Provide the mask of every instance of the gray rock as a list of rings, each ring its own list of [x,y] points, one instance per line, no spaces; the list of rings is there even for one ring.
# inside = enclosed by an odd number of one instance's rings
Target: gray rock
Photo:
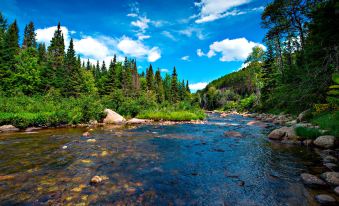
[[[325,194],[319,194],[321,195],[316,195],[315,198],[317,202],[321,205],[333,205],[337,202],[336,201],[332,196]]]
[[[317,177],[317,176],[306,173],[302,173],[301,176],[302,182],[309,187],[314,187],[314,188],[318,187],[322,187],[326,186],[326,183],[324,181]]]
[[[276,140],[280,140],[285,136],[286,132],[289,128],[287,127],[281,127],[283,128],[276,129],[271,132],[268,136],[269,139]]]
[[[106,114],[106,116],[104,120],[102,121],[106,124],[120,124],[126,121],[125,118],[110,109],[105,109],[104,111]]]
[[[323,158],[323,162],[328,163],[336,163],[337,162],[337,158],[334,157],[330,155],[328,155]]]
[[[12,125],[2,125],[4,126],[0,126],[0,131],[3,132],[11,132],[18,131],[20,130]]]
[[[309,109],[304,111],[298,115],[297,120],[299,122],[305,121],[307,118],[308,117],[311,115],[312,115],[311,110]]]
[[[129,124],[143,124],[151,122],[151,120],[143,119],[133,118],[129,120],[126,122]]]
[[[312,146],[313,144],[313,140],[309,139],[307,139],[303,141],[303,144],[307,146]]]
[[[333,163],[324,163],[323,165],[329,169],[333,171],[337,169],[337,165]]]
[[[339,186],[338,186],[336,188],[335,186],[334,192],[337,194],[335,195],[339,195]]]
[[[326,172],[320,175],[322,179],[326,181],[329,184],[334,186],[338,186],[339,184],[339,172]]]
[[[329,148],[333,148],[335,145],[336,138],[334,136],[326,135],[324,136],[320,136],[313,142],[314,144],[315,145],[319,147],[329,149]]]

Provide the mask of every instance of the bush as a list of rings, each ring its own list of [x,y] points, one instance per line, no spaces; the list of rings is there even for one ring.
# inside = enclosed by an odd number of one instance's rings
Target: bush
[[[338,137],[339,137],[339,111],[334,111],[330,112],[325,112],[321,114],[316,115],[311,121],[313,123],[319,125],[321,129],[328,130],[330,134],[335,136]]]
[[[318,129],[314,128],[297,127],[295,130],[296,134],[301,137],[303,137],[307,139],[314,139],[322,135],[322,134]]]

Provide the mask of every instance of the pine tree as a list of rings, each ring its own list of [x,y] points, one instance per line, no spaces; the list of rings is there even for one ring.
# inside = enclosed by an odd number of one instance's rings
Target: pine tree
[[[1,12],[0,13],[0,90],[3,89],[4,85],[6,85],[6,84],[7,68],[5,64],[5,38],[7,26],[7,21],[3,16]]]
[[[105,61],[102,61],[101,72],[102,75],[105,75],[106,74],[107,70],[106,66]]]
[[[36,43],[36,35],[35,31],[34,24],[35,23],[31,22],[29,24],[25,26],[24,33],[23,45],[22,46],[23,48],[27,48],[31,47],[36,48],[37,44]]]
[[[162,103],[164,101],[165,97],[164,93],[164,89],[161,76],[160,69],[158,69],[155,74],[155,85],[156,95],[158,103]]]
[[[16,21],[14,21],[9,27],[4,35],[3,49],[2,56],[1,60],[2,60],[0,67],[0,74],[1,84],[2,90],[6,92],[11,92],[8,90],[12,89],[11,85],[12,80],[12,76],[15,71],[15,65],[16,61],[15,57],[19,52],[19,46],[18,42],[19,38],[18,33],[18,29]]]
[[[100,65],[98,60],[94,70],[93,71],[93,75],[96,81],[97,82],[98,82],[101,76]]]
[[[190,95],[191,92],[189,86],[188,79],[186,82],[186,90]]]
[[[81,73],[80,69],[81,63],[80,58],[77,58],[74,49],[73,39],[71,39],[70,42],[65,59],[65,76],[66,80],[64,85],[63,86],[64,91],[67,97],[68,96],[79,96],[79,95],[81,91]]]
[[[64,39],[63,34],[61,30],[60,22],[59,21],[57,28],[57,29],[54,33],[54,35],[48,48],[48,52],[47,57],[48,64],[46,68],[43,72],[43,78],[44,76],[43,83],[46,88],[44,89],[48,90],[52,88],[61,88],[64,83],[65,78],[64,66],[65,50]]]
[[[152,66],[150,63],[150,65],[146,72],[146,76],[147,88],[148,91],[154,91],[154,75]]]
[[[133,62],[132,74],[133,84],[133,88],[135,91],[139,91],[140,89],[140,79],[137,68],[136,61],[135,59]]]
[[[87,59],[86,68],[87,71],[90,71],[91,69],[91,65],[89,59]]]
[[[46,64],[47,60],[47,55],[45,43],[39,43],[38,46],[38,61],[39,59],[38,63],[41,64],[39,65]]]
[[[179,100],[178,87],[178,81],[177,77],[176,68],[174,67],[171,80],[171,101],[174,103],[178,101]]]

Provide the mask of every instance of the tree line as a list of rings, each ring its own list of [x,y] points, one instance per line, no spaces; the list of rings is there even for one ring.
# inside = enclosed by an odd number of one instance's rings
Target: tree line
[[[338,5],[335,0],[293,0],[289,1],[279,0],[274,0],[266,6],[261,16],[263,28],[267,30],[264,40],[266,50],[256,46],[246,61],[247,67],[237,72],[225,76],[210,83],[205,90],[199,92],[199,101],[202,106],[211,109],[224,106],[235,101],[240,101],[250,97],[251,101],[247,106],[252,109],[267,111],[280,110],[295,113],[311,108],[320,104],[324,104],[337,111],[339,102],[338,94],[334,92],[333,80],[338,79],[339,63],[338,46],[339,34],[337,30],[339,28]]]
[[[130,59],[126,57],[123,62],[117,61],[116,54],[107,66],[105,60],[100,64],[99,60],[93,65],[89,60],[83,61],[76,53],[74,49],[74,41],[71,39],[66,51],[63,34],[59,23],[48,48],[44,43],[37,43],[34,23],[32,22],[25,26],[22,44],[19,44],[19,29],[16,21],[9,25],[4,17],[0,12],[0,93],[4,96],[13,96],[21,94],[31,96],[35,95],[56,94],[66,97],[78,97],[83,94],[98,94],[102,96],[108,96],[115,92],[120,92],[126,97],[132,98],[137,97],[143,94],[150,94],[155,96],[158,104],[166,101],[174,103],[185,100],[190,99],[190,91],[188,81],[179,81],[175,66],[171,75],[167,74],[162,78],[160,68],[154,71],[152,65],[140,74],[138,72],[136,59]]]

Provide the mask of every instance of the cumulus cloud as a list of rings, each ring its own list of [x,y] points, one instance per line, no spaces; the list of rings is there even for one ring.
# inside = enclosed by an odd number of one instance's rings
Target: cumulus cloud
[[[123,36],[122,38],[115,38],[107,36],[81,36],[81,38],[74,38],[74,48],[76,52],[80,55],[83,60],[89,59],[91,63],[96,63],[97,59],[101,62],[104,61],[108,64],[115,54],[117,55],[117,61],[124,61],[124,55],[140,58],[146,59],[150,62],[154,62],[161,58],[161,52],[158,47],[154,47],[150,48],[140,41],[149,38],[151,36],[140,34],[138,40],[134,40],[128,37]],[[36,30],[37,36],[37,41],[46,43],[46,45],[49,45],[52,38],[57,27],[55,26],[49,28],[39,29]],[[77,32],[69,32],[68,27],[61,27],[65,40],[65,44],[67,48],[72,35]]]
[[[75,40],[74,43],[74,47],[75,51],[87,57],[101,60],[105,58],[105,57],[109,55],[109,50],[107,46],[98,40],[91,37],[86,37],[80,40]]]
[[[57,30],[57,26],[54,26],[50,27],[42,29],[37,29],[36,32],[36,38],[38,42],[41,42],[47,44],[45,45],[49,45],[51,40],[54,35],[55,31]],[[69,34],[74,32],[75,31],[69,32],[69,31],[66,27],[62,26],[61,25],[61,30],[64,36],[64,40],[66,45],[67,45],[70,39]]]
[[[222,0],[201,0],[201,2],[195,4],[200,10],[198,17],[195,22],[198,23],[203,23],[212,21],[228,16],[233,15],[231,16],[243,14],[244,12],[239,11],[235,10],[230,11],[230,10],[235,8],[236,7],[250,2],[252,0],[234,0],[230,1]]]
[[[124,36],[119,42],[117,46],[119,50],[123,52],[124,54],[129,55],[134,57],[143,58],[147,57],[148,61],[150,62],[154,62],[160,58],[161,58],[161,52],[159,48],[157,47],[150,48],[145,45],[140,41],[131,39],[132,38],[126,37]]]
[[[182,59],[180,60],[186,61],[190,61],[190,57],[188,56],[184,56],[180,58]]]
[[[225,39],[221,41],[217,41],[213,43],[209,46],[209,50],[206,56],[210,58],[217,55],[219,53],[221,54],[220,61],[226,62],[233,61],[242,61],[246,59],[247,57],[251,52],[253,47],[255,46],[259,46],[265,49],[265,46],[259,43],[254,43],[256,42],[249,41],[245,38],[238,38],[236,39]],[[205,55],[202,51],[198,49],[197,52],[198,56],[203,56]]]
[[[206,82],[199,82],[197,83],[189,84],[189,86],[190,90],[195,91],[203,89],[207,86],[208,83]]]

